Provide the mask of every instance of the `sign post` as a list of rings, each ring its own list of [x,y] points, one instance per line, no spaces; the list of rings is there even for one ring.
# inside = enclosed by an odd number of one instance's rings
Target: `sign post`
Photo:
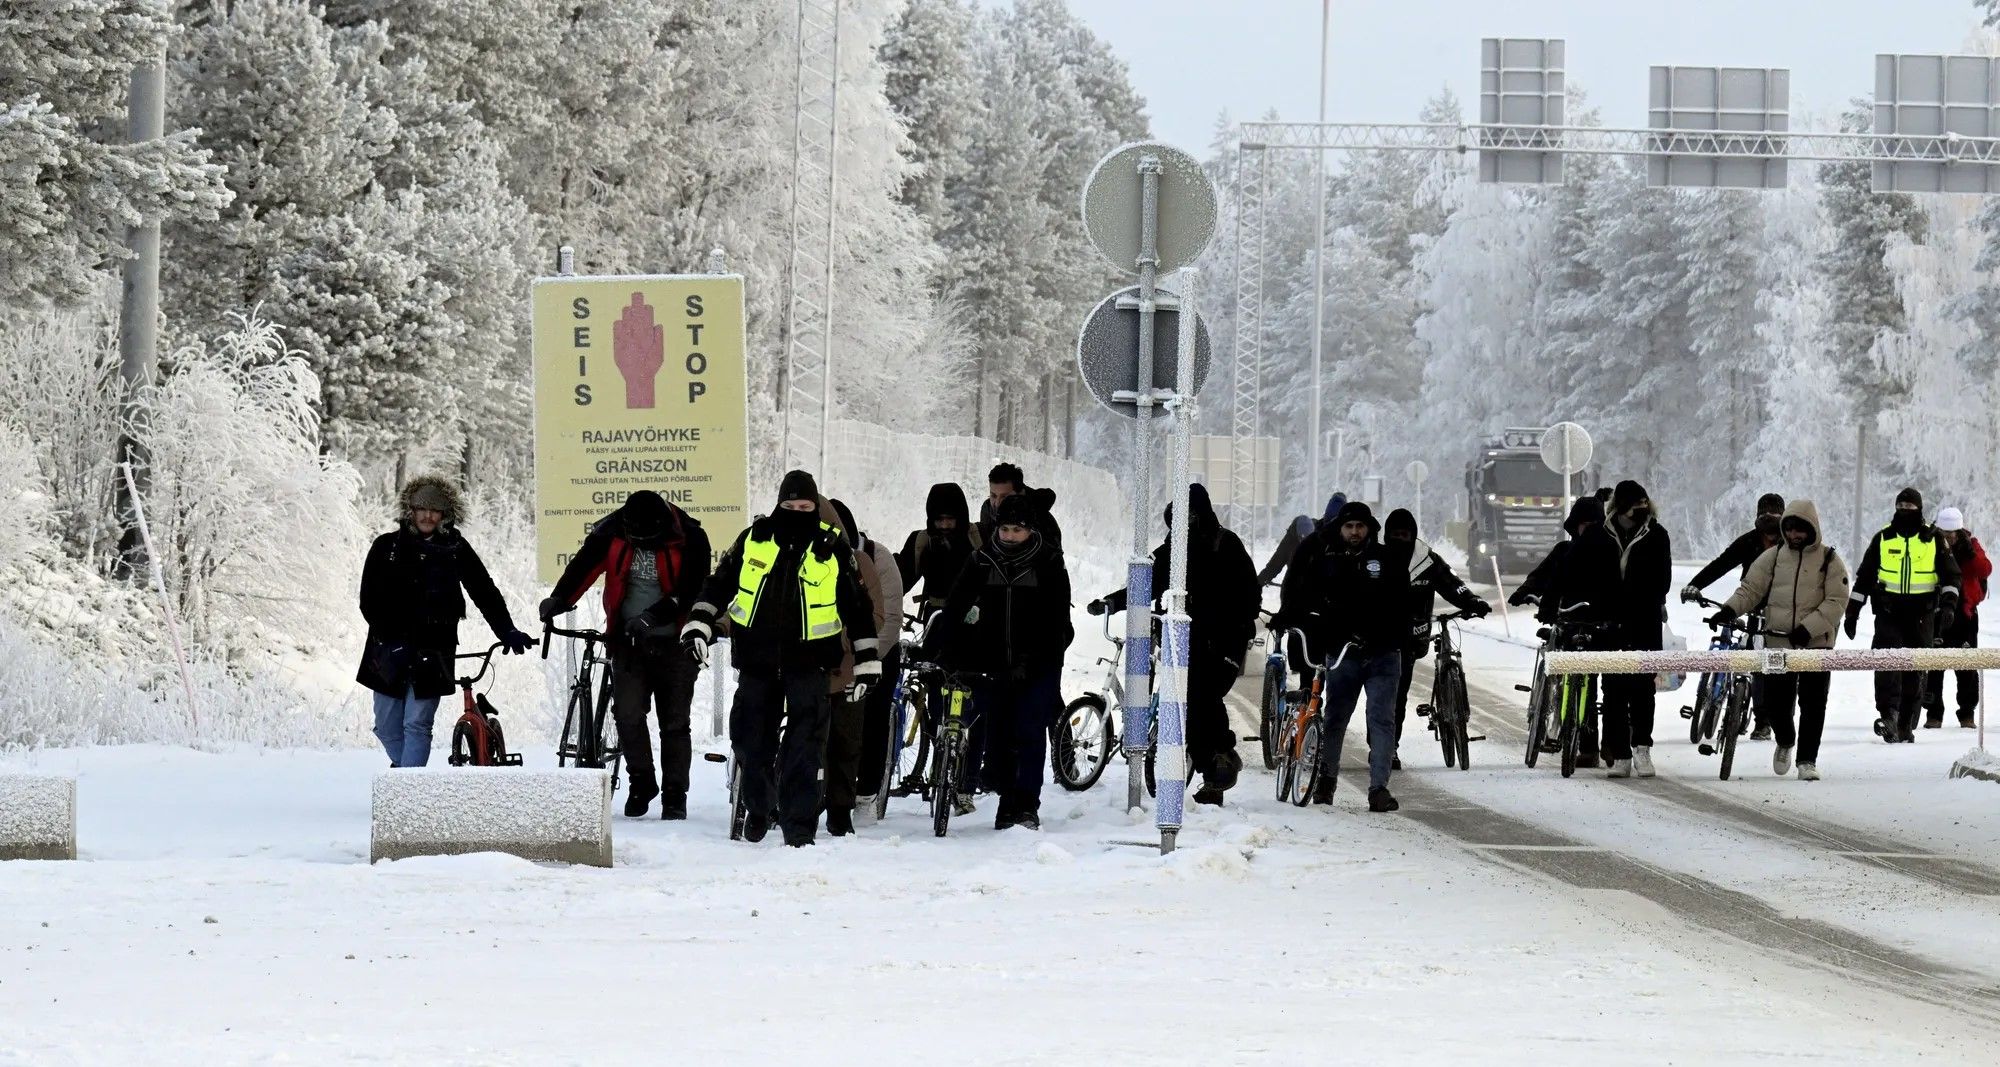
[[[1159,273],[1187,267],[1202,254],[1213,236],[1217,213],[1216,191],[1197,160],[1181,150],[1159,143],[1135,143],[1113,150],[1099,161],[1086,183],[1081,204],[1084,227],[1094,246],[1119,269],[1137,275],[1134,369],[1130,391],[1114,387],[1099,401],[1134,418],[1131,439],[1134,499],[1132,555],[1128,568],[1123,729],[1128,811],[1141,807],[1143,795],[1143,755],[1150,744],[1152,629],[1153,576],[1149,548],[1153,451],[1149,424],[1161,402],[1191,398],[1197,383],[1201,330],[1190,307],[1174,306],[1183,317],[1177,325],[1175,392],[1158,390],[1155,344]],[[1179,751],[1156,758],[1162,852],[1171,851],[1179,827],[1185,783]],[[1162,714],[1185,710],[1185,671],[1163,670]],[[1105,367],[1090,360],[1093,334],[1103,331],[1095,311],[1079,339],[1079,364],[1088,382]],[[1179,738],[1183,725],[1160,725],[1159,743]],[[1176,522],[1186,522],[1184,496]],[[1106,302],[1117,307],[1118,294]]]
[[[1558,517],[1560,522],[1566,522],[1571,508],[1574,477],[1588,467],[1592,458],[1594,446],[1590,434],[1581,426],[1573,422],[1563,421],[1545,430],[1540,443],[1540,455],[1547,467],[1562,476],[1561,511]]]
[[[728,537],[747,523],[747,409],[743,278],[737,275],[546,277],[533,284],[533,333],[536,517],[539,579],[553,585],[591,527],[637,490],[650,489]]]

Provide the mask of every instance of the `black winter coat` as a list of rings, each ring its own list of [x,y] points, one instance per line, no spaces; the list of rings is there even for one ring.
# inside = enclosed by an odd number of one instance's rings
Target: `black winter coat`
[[[1754,528],[1737,538],[1719,555],[1696,574],[1689,584],[1698,589],[1705,589],[1733,568],[1739,569],[1739,578],[1747,574],[1750,564],[1771,548],[1783,543],[1782,535],[1775,535],[1768,539],[1759,531]]]
[[[1221,525],[1204,493],[1190,496],[1192,518],[1189,556],[1187,561],[1191,656],[1198,660],[1228,659],[1240,663],[1255,633],[1257,614],[1261,606],[1261,592],[1252,561],[1238,536]],[[1157,546],[1152,554],[1153,600],[1157,611],[1171,585],[1171,538]],[[1109,612],[1126,608],[1126,591],[1120,588],[1104,598]]]
[[[1614,623],[1617,648],[1632,650],[1660,650],[1665,607],[1672,583],[1672,552],[1670,538],[1665,528],[1650,520],[1629,536],[1615,532],[1615,520],[1589,530],[1576,540],[1561,576],[1560,604],[1566,607],[1581,603],[1591,605],[1577,614],[1584,619]]]
[[[1409,606],[1410,630],[1406,652],[1419,657],[1427,655],[1436,607],[1436,599],[1441,596],[1454,607],[1463,610],[1487,606],[1421,538],[1413,542],[1407,564],[1410,585]]]
[[[411,686],[419,698],[442,697],[452,690],[452,661],[458,642],[457,623],[465,617],[468,594],[498,639],[516,631],[502,596],[476,553],[453,526],[445,525],[427,539],[406,524],[375,539],[365,560],[358,603],[369,630],[356,681],[377,692],[400,697]]]
[[[941,605],[974,552],[983,542],[982,531],[970,523],[969,506],[963,490],[955,483],[939,483],[931,487],[926,502],[926,528],[910,533],[901,551],[895,554],[904,589],[913,592],[920,581],[924,586],[920,600],[925,614]],[[948,514],[956,520],[957,526],[949,531],[936,528],[935,518],[940,514]]]
[[[861,582],[851,547],[839,530],[821,527],[816,517],[801,536],[787,538],[784,524],[767,515],[743,531],[717,562],[699,599],[689,611],[689,621],[701,621],[715,630],[738,593],[745,543],[752,536],[777,538],[780,548],[748,626],[730,625],[731,662],[736,669],[769,675],[787,669],[838,670],[847,654],[843,638],[851,639],[857,663],[880,658],[872,600]],[[837,560],[839,571],[834,600],[845,633],[812,641],[801,640],[799,563],[807,550]]]
[[[1000,679],[1022,680],[1039,671],[1060,667],[1074,634],[1071,618],[1071,584],[1062,553],[1050,540],[1036,532],[1022,548],[1011,550],[996,541],[976,551],[952,588],[926,639],[925,653],[950,668],[988,673]]]
[[[1338,540],[1337,525],[1323,525],[1320,531],[1304,539],[1288,568],[1282,588],[1280,616],[1283,626],[1303,628],[1312,645],[1310,653],[1317,658],[1337,654],[1338,648],[1351,641],[1359,642],[1368,656],[1402,649],[1409,626],[1409,577],[1406,564],[1388,551],[1373,535],[1356,551]]]

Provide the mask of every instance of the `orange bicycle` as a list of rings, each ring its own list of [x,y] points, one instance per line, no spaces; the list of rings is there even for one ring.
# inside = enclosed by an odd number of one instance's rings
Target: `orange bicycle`
[[[1309,804],[1321,773],[1320,764],[1322,745],[1323,718],[1321,714],[1323,690],[1328,673],[1339,666],[1352,646],[1342,647],[1339,656],[1330,664],[1322,662],[1315,665],[1310,688],[1304,691],[1285,691],[1277,748],[1279,759],[1276,776],[1276,798],[1302,807]],[[1303,631],[1292,629],[1290,633],[1302,649],[1307,647]]]

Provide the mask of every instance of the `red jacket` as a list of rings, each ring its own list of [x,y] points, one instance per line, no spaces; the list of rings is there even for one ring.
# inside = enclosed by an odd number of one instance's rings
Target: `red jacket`
[[[1987,581],[1994,569],[1978,540],[1968,535],[1967,540],[1970,546],[1970,555],[1959,560],[1961,572],[1961,613],[1964,618],[1971,619],[1975,614],[1987,591]]]
[[[624,600],[630,562],[638,547],[625,538],[618,512],[596,524],[554,587],[550,597],[572,607],[601,575],[604,579],[603,601],[607,634],[618,635],[622,625],[620,608]],[[662,602],[676,628],[681,624],[708,578],[712,565],[710,542],[699,521],[673,507],[667,536],[660,547],[654,549],[660,584],[665,598]]]

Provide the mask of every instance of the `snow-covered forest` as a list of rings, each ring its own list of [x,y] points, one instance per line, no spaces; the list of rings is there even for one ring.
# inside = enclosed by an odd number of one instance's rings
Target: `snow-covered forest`
[[[455,471],[478,505],[473,531],[520,612],[532,603],[526,286],[571,245],[581,273],[703,271],[715,249],[748,280],[753,425],[776,413],[792,178],[795,4],[771,0],[51,0],[10,6],[0,25],[0,567],[9,669],[34,679],[76,660],[108,673],[26,718],[0,721],[0,744],[97,738],[116,695],[166,685],[164,636],[143,583],[118,579],[115,442],[127,433],[148,457],[147,500],[166,585],[196,647],[198,685],[281,681],[310,704],[347,701],[358,559],[403,478],[427,470]],[[2000,396],[2000,207],[1870,193],[1865,166],[1797,166],[1789,191],[1703,193],[1649,189],[1635,160],[1574,156],[1562,187],[1483,186],[1467,157],[1330,153],[1324,425],[1346,433],[1346,477],[1381,473],[1396,504],[1408,459],[1431,464],[1433,501],[1450,498],[1478,434],[1570,418],[1594,431],[1605,475],[1642,479],[1690,554],[1741,528],[1761,491],[1814,496],[1837,540],[1851,530],[1855,449],[1869,427],[1869,520],[1906,481],[1986,522],[2000,475],[1984,458]],[[1082,314],[1118,281],[1086,243],[1076,207],[1081,181],[1104,150],[1149,135],[1147,110],[1121,59],[1058,0],[850,0],[844,5],[835,338],[838,414],[903,433],[968,434],[1113,468],[1122,461],[1122,425],[1090,404],[1072,369]],[[1310,156],[1272,155],[1264,430],[1281,438],[1289,510],[1318,510],[1306,489],[1313,238]],[[128,224],[164,216],[160,374],[130,393],[119,379],[118,284]],[[1226,214],[1202,271],[1221,361],[1202,410],[1210,431],[1228,432],[1235,228]],[[166,55],[167,137],[125,144],[127,79],[136,63]],[[1237,140],[1225,117],[1208,152],[1228,210]],[[1414,118],[1456,122],[1464,103],[1442,94]],[[1863,129],[1867,101],[1816,124]],[[775,465],[775,432],[751,469]],[[1570,114],[1596,121],[1582,91]]]

